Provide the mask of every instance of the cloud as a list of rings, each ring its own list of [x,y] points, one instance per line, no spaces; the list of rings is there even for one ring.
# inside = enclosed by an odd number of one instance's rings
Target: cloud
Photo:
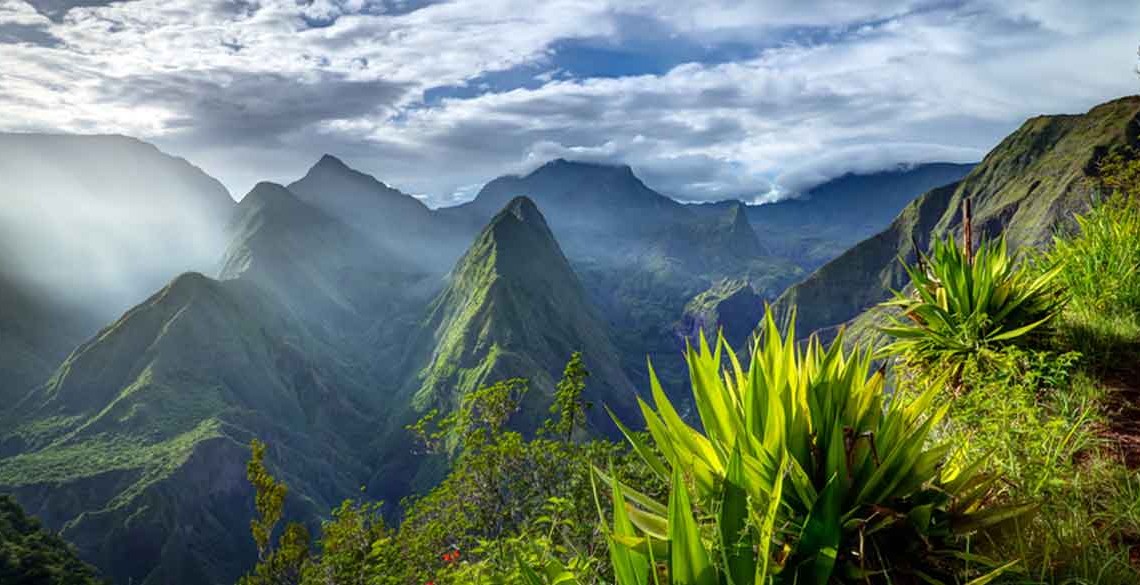
[[[683,200],[782,197],[838,174],[932,160],[975,160],[1029,115],[1079,111],[1138,88],[1133,72],[1140,17],[1128,2],[1113,0],[1091,7],[1053,0],[1022,3],[970,0],[954,3],[908,0],[826,2],[782,0],[598,0],[407,2],[396,0],[136,0],[122,3],[82,2],[50,19],[44,16],[47,4],[0,0],[0,38],[21,39],[0,52],[0,129],[118,132],[141,136],[200,163],[240,194],[259,179],[292,180],[324,151],[334,152],[390,183],[440,205],[472,192],[471,187],[505,172],[522,172],[554,156],[629,163],[652,186]],[[683,60],[626,59],[599,68],[560,69],[559,52],[601,47],[591,55],[660,54]]]
[[[105,6],[118,1],[130,1],[128,0],[27,0],[27,3],[33,7],[37,12],[57,22],[62,20],[70,9],[80,7]]]
[[[158,106],[175,113],[163,122],[166,130],[210,147],[216,143],[252,145],[267,147],[287,145],[291,137],[316,125],[371,116],[387,117],[393,113],[393,106],[405,92],[405,85],[381,80],[353,80],[338,74],[310,75],[308,80],[272,73],[252,74],[234,71],[221,71],[203,75],[181,73],[123,79],[121,84],[107,87],[108,93],[103,99],[108,102]]]

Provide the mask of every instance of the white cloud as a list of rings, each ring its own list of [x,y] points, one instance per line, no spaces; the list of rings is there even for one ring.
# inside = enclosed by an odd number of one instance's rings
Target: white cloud
[[[1099,3],[1095,7],[1056,1],[1017,3],[971,0],[957,6],[917,1],[845,2],[710,0],[701,3],[645,0],[458,1],[417,7],[403,2],[258,0],[144,0],[72,9],[54,23],[17,0],[0,0],[0,34],[8,23],[31,41],[0,46],[0,129],[128,133],[152,140],[203,165],[239,193],[261,178],[288,180],[324,151],[335,151],[391,183],[441,204],[472,191],[469,187],[504,172],[521,171],[554,156],[628,162],[652,185],[683,200],[781,195],[843,172],[872,170],[902,162],[976,159],[1030,114],[1077,111],[1136,90],[1135,57],[1140,13],[1125,2]],[[552,65],[560,41],[575,39],[620,47],[626,39],[649,35],[663,46],[678,39],[710,47],[722,42],[753,46],[746,58],[711,64],[687,63],[660,74],[578,79]],[[465,84],[522,65],[533,65],[531,89],[490,86],[480,95],[424,103],[425,90]],[[36,42],[29,30],[42,30],[58,42]]]

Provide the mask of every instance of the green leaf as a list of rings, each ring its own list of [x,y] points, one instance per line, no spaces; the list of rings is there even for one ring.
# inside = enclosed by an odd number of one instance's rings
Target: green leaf
[[[669,507],[669,568],[672,585],[718,585],[717,575],[701,538],[698,522],[694,517],[689,495],[681,472],[678,468],[674,474]]]
[[[726,471],[717,526],[720,534],[723,562],[731,585],[751,585],[755,577],[756,565],[749,525],[748,491],[743,487],[748,478],[745,474],[739,444],[732,451]]]

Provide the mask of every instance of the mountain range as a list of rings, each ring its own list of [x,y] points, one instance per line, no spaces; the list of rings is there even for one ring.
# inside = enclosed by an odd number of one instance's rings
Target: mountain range
[[[5,267],[0,282],[0,486],[117,583],[233,583],[255,555],[247,533],[253,498],[243,474],[250,439],[270,443],[270,468],[290,485],[289,514],[316,523],[340,500],[360,493],[392,503],[432,482],[435,463],[416,453],[404,426],[434,407],[445,411],[478,386],[514,375],[530,379],[531,392],[519,424],[532,427],[546,411],[554,385],[571,353],[581,350],[590,373],[588,399],[630,412],[651,359],[668,391],[687,382],[679,352],[696,333],[721,328],[734,346],[744,344],[766,301],[786,313],[798,304],[801,325],[822,330],[848,321],[904,283],[897,262],[939,235],[956,233],[960,201],[972,198],[980,233],[1007,232],[1016,245],[1039,245],[1062,219],[1087,201],[1085,182],[1101,156],[1136,143],[1140,98],[1125,98],[1083,115],[1034,118],[974,166],[940,164],[841,177],[793,201],[756,206],[736,202],[684,205],[646,186],[629,167],[555,160],[524,175],[494,178],[467,204],[436,210],[329,155],[291,184],[260,183],[237,202],[199,169],[126,137],[1,136],[0,147],[15,150],[23,137],[37,145],[20,201],[2,219],[26,226],[19,237],[0,238],[5,257],[43,248],[75,265],[77,285],[95,269],[59,229],[37,234],[26,228],[73,203],[70,197],[35,207],[26,202],[72,185],[77,198],[112,202],[117,214],[138,207],[137,235],[124,239],[109,231],[84,231],[85,246],[106,253],[130,287],[78,287],[64,295],[43,294],[68,283],[37,275],[29,261]],[[145,212],[155,200],[194,219],[185,225],[170,224],[165,214]],[[594,433],[612,432],[599,408],[588,421]],[[144,246],[168,231],[170,241],[155,254]],[[107,147],[109,154],[83,154],[94,144]]]

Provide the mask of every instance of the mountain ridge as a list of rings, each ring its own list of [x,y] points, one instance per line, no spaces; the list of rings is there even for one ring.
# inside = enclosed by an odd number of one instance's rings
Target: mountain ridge
[[[1095,175],[1097,162],[1107,154],[1136,146],[1140,135],[1140,96],[1128,96],[1093,107],[1087,113],[1032,117],[1002,141],[961,181],[928,191],[905,208],[887,229],[856,245],[783,293],[773,307],[784,316],[798,305],[799,325],[805,331],[826,329],[851,320],[908,283],[897,257],[913,262],[917,249],[924,251],[932,238],[960,234],[962,200],[972,198],[975,227],[977,237],[994,237],[1004,233],[1013,247],[1047,244],[1055,228],[1069,221],[1072,212],[1087,208],[1091,191],[1087,181]]]

